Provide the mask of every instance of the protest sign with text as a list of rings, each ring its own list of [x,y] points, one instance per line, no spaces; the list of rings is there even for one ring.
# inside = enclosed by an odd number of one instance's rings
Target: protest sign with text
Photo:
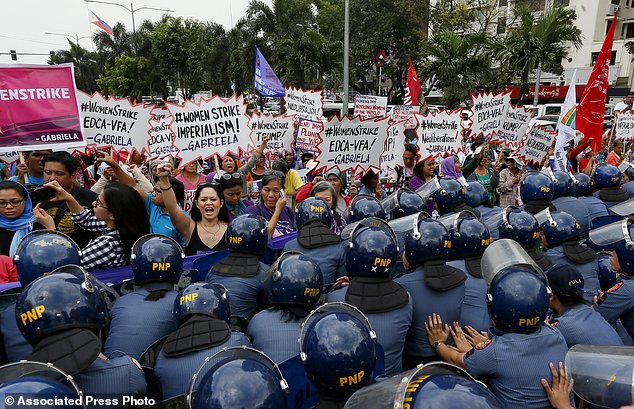
[[[11,164],[19,161],[19,155],[21,151],[15,150],[8,152],[0,152],[0,161],[1,161],[7,164]]]
[[[616,121],[615,126],[615,140],[630,140],[634,139],[634,113],[630,112],[619,115]]]
[[[389,119],[385,118],[377,120],[363,120],[358,117],[351,119],[347,116],[341,118],[335,116],[325,123],[322,135],[322,142],[319,147],[321,154],[316,158],[319,163],[318,168],[326,168],[326,170],[336,167],[341,171],[362,169],[367,170],[371,168],[379,169],[381,156],[383,152],[389,124]]]
[[[430,113],[423,115],[416,115],[419,125],[417,131],[421,157],[424,158],[432,155],[436,155],[448,153],[457,153],[462,147],[462,122],[461,111],[458,109],[453,111],[444,110],[434,114]]]
[[[19,150],[51,149],[58,150],[65,147],[86,146],[80,118],[72,64],[48,65],[9,64],[0,66],[0,152]]]
[[[318,152],[319,150],[318,146],[320,145],[322,141],[321,134],[324,128],[324,126],[322,122],[313,121],[305,119],[299,119],[297,126],[297,132],[295,144],[296,149],[306,151]]]
[[[487,93],[475,95],[471,94],[472,103],[471,127],[470,125],[472,135],[475,136],[481,135],[487,137],[501,131],[503,128],[502,126],[510,106],[510,91],[506,91],[498,94]]]
[[[295,118],[289,115],[277,116],[266,114],[253,113],[249,120],[249,127],[251,130],[251,139],[255,148],[259,147],[264,137],[268,137],[268,142],[265,150],[270,153],[286,151],[290,151],[292,148],[294,137],[293,135]]]
[[[384,151],[381,157],[381,162],[380,167],[382,170],[393,169],[397,166],[403,166],[403,161],[402,156],[405,150],[404,147],[404,132],[406,128],[406,122],[404,121],[391,124],[388,128],[384,147]],[[419,108],[416,105],[415,108]]]
[[[86,141],[89,146],[102,147],[111,147],[117,151],[124,150],[131,153],[134,148],[140,152],[147,151],[148,135],[150,115],[150,109],[141,104],[134,105],[127,99],[110,98],[106,99],[99,93],[89,95],[79,91],[77,95],[81,108],[81,117],[86,137]]]
[[[309,90],[298,89],[294,87],[287,88],[284,99],[286,108],[286,115],[295,115],[300,118],[309,119],[316,121],[321,121],[323,116],[323,91]]]
[[[364,119],[384,117],[387,115],[387,97],[383,97],[371,95],[366,95],[356,94],[354,102],[355,116],[357,115]]]
[[[415,115],[419,113],[419,106],[413,105],[395,105],[390,114],[393,123],[405,121],[404,125],[405,129],[415,129],[418,125]]]
[[[529,131],[519,147],[517,153],[524,161],[528,163],[541,164],[547,156],[548,152],[553,145],[556,136],[556,132],[550,131],[544,128],[537,126],[533,126]]]
[[[175,138],[174,134],[170,127],[174,119],[169,110],[165,107],[155,107],[151,111],[148,147],[148,158],[151,159],[164,158],[171,155],[176,157],[177,149],[172,145]]]
[[[525,135],[528,128],[528,124],[531,117],[531,113],[530,110],[522,106],[515,107],[510,106],[502,125],[500,132],[493,134],[492,139],[494,141],[499,141],[510,147],[517,148]]]
[[[235,95],[228,99],[224,99],[216,96],[210,99],[202,99],[199,104],[188,100],[184,105],[167,104],[174,118],[171,128],[175,135],[174,145],[179,151],[177,156],[182,160],[182,164],[185,165],[199,158],[205,159],[215,154],[223,157],[230,153],[237,155],[240,149],[247,150],[251,140],[249,136],[248,119],[246,112],[246,107],[243,103],[242,96],[236,97]]]

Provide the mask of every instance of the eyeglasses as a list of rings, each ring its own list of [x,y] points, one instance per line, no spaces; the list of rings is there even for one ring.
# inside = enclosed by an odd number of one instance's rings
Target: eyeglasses
[[[274,176],[284,179],[285,177],[284,173],[280,171],[268,169],[263,173],[263,177],[266,176]]]
[[[231,173],[226,172],[219,177],[222,179],[228,181],[233,179],[234,180],[240,180],[242,179],[242,175],[241,174],[237,172]]]
[[[25,198],[21,198],[23,199],[16,199],[10,200],[5,202],[5,201],[0,202],[0,208],[5,208],[9,205],[14,208],[20,205],[21,203],[25,201]]]
[[[100,200],[98,196],[95,200],[95,207],[101,207],[107,210],[109,209],[105,206],[103,204]]]

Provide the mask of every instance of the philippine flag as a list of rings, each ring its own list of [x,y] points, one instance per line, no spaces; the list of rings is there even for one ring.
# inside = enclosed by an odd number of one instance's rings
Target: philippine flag
[[[112,27],[105,22],[105,21],[100,18],[91,10],[90,9],[91,17],[91,24],[95,25],[103,30],[111,36],[113,35],[113,31]]]

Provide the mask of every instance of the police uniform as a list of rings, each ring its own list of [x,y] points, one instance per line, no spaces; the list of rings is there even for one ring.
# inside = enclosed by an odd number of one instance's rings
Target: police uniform
[[[231,310],[233,315],[240,316],[248,320],[253,316],[257,308],[258,302],[258,297],[262,289],[262,280],[269,267],[260,261],[257,275],[250,277],[222,276],[214,273],[213,268],[205,279],[209,283],[215,283],[223,285],[228,291],[231,299]]]
[[[627,276],[621,275],[623,280],[607,291],[603,301],[599,303],[596,309],[605,319],[609,323],[614,327],[618,318],[620,319],[623,326],[631,338],[634,338],[634,280]]]
[[[144,372],[132,361],[131,357],[119,352],[114,352],[108,356],[108,359],[102,359],[98,357],[89,367],[78,374],[74,375],[74,378],[82,392],[87,395],[104,394],[114,394],[122,396],[145,396],[146,392],[146,384]]]
[[[252,341],[253,347],[263,352],[271,358],[275,363],[279,364],[299,354],[299,348],[298,339],[303,318],[277,308],[269,308],[258,313],[254,316],[249,323],[246,334]]]
[[[479,212],[480,216],[479,218],[484,222],[490,218],[501,212],[502,210],[500,207],[496,206],[489,207],[482,205],[478,206],[474,208]]]
[[[407,336],[404,353],[404,361],[407,367],[413,367],[418,364],[438,360],[438,357],[433,347],[429,344],[425,328],[426,318],[434,313],[440,314],[447,322],[459,321],[461,314],[461,308],[465,295],[465,286],[464,281],[453,288],[442,290],[435,290],[429,287],[425,280],[425,272],[423,266],[418,266],[413,272],[393,280],[405,288],[413,299],[413,305],[414,311],[410,329]]]
[[[333,284],[336,279],[345,275],[345,243],[327,245],[322,247],[306,248],[300,245],[297,239],[293,239],[284,246],[283,252],[292,251],[300,252],[319,264],[319,266],[322,272],[324,285],[327,286]]]
[[[0,328],[4,345],[6,356],[9,362],[15,362],[27,358],[32,352],[33,348],[26,340],[19,330],[16,320],[15,313],[15,304],[10,304],[0,315]]]
[[[623,191],[627,192],[630,198],[634,197],[634,181],[629,181],[631,182],[624,183],[621,187]]]
[[[580,237],[586,237],[591,226],[590,221],[590,215],[588,209],[577,198],[569,196],[561,196],[553,199],[552,203],[559,211],[563,211],[572,215],[579,224],[580,226]]]
[[[486,299],[487,287],[485,281],[480,277],[476,277],[467,271],[464,260],[454,260],[447,263],[449,265],[458,268],[466,273],[467,278],[464,284],[465,290],[464,297],[460,311],[459,320],[461,326],[471,326],[478,331],[488,331],[491,326],[491,321],[487,309]]]
[[[464,363],[470,374],[479,379],[487,379],[490,388],[507,409],[546,408],[551,407],[545,391],[540,382],[541,378],[550,380],[552,378],[549,363],[564,362],[568,350],[565,339],[557,329],[543,324],[537,331],[528,334],[512,333],[501,333],[492,337],[490,341],[469,351],[464,358]]]
[[[615,200],[610,200],[606,198],[609,197],[619,197],[618,195],[608,196],[603,196],[601,195],[601,191],[597,191],[593,193],[593,196],[601,201],[605,206],[608,209],[613,206],[620,203],[628,198],[629,196],[626,191],[622,191],[618,188],[603,188],[606,189],[614,189],[615,194],[619,191],[623,193],[623,200],[619,201]]]
[[[584,295],[584,299],[589,303],[594,303],[593,297],[594,298],[600,288],[598,276],[598,265],[596,260],[584,264],[575,263],[566,256],[563,246],[556,246],[546,250],[546,254],[551,260],[553,265],[562,264],[567,264],[582,274],[584,281],[584,289],[588,292]]]
[[[595,345],[606,345],[621,346],[623,343],[617,332],[606,321],[599,313],[595,311],[589,306],[582,304],[578,304],[570,307],[566,307],[561,314],[555,314],[551,317],[550,324],[558,329],[564,337],[570,349],[576,344]]]
[[[138,359],[151,344],[175,330],[177,326],[172,312],[174,301],[178,293],[173,290],[167,292],[164,297],[155,301],[146,301],[145,299],[150,292],[145,288],[140,288],[117,299],[110,311],[111,322],[108,336],[104,345],[104,353],[108,354],[116,351],[120,351]]]
[[[372,327],[376,331],[378,342],[383,348],[385,355],[385,374],[388,376],[394,376],[402,371],[402,358],[407,334],[412,322],[414,308],[411,295],[406,305],[398,309],[390,311],[374,313],[362,310],[367,317]],[[350,302],[345,300],[348,287],[344,287],[328,294],[328,302]]]
[[[578,198],[581,203],[586,207],[590,221],[589,227],[592,228],[592,220],[602,216],[608,216],[608,212],[606,206],[601,200],[594,196],[582,196]]]
[[[229,339],[224,343],[213,347],[198,351],[191,352],[187,354],[171,357],[166,356],[162,349],[157,357],[154,369],[157,377],[158,377],[162,387],[163,399],[167,399],[187,393],[189,382],[196,371],[202,364],[206,358],[211,356],[218,352],[224,348],[235,346],[252,346],[248,339],[244,334],[237,332],[232,332]]]

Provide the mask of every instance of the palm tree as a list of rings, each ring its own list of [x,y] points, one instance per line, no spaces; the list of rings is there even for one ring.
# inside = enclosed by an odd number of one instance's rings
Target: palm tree
[[[58,50],[49,59],[48,63],[51,65],[66,63],[73,63],[76,86],[81,90],[88,93],[94,93],[97,89],[96,79],[99,73],[97,66],[95,53],[89,51],[80,46],[80,45],[68,40],[69,46],[69,50]]]
[[[567,56],[567,44],[571,43],[578,50],[582,44],[581,30],[575,26],[576,14],[574,10],[557,7],[545,12],[542,16],[535,18],[534,13],[524,6],[517,6],[514,11],[519,23],[509,29],[505,37],[500,37],[494,44],[495,53],[502,66],[509,72],[520,78],[521,92],[520,101],[528,90],[530,74],[538,69],[558,74],[564,72],[560,61]]]
[[[119,22],[113,26],[113,35],[111,36],[104,31],[99,31],[93,34],[93,42],[96,46],[103,65],[109,64],[110,66],[114,65],[116,57],[121,55],[132,56],[133,53],[132,34],[128,32],[123,24]]]

